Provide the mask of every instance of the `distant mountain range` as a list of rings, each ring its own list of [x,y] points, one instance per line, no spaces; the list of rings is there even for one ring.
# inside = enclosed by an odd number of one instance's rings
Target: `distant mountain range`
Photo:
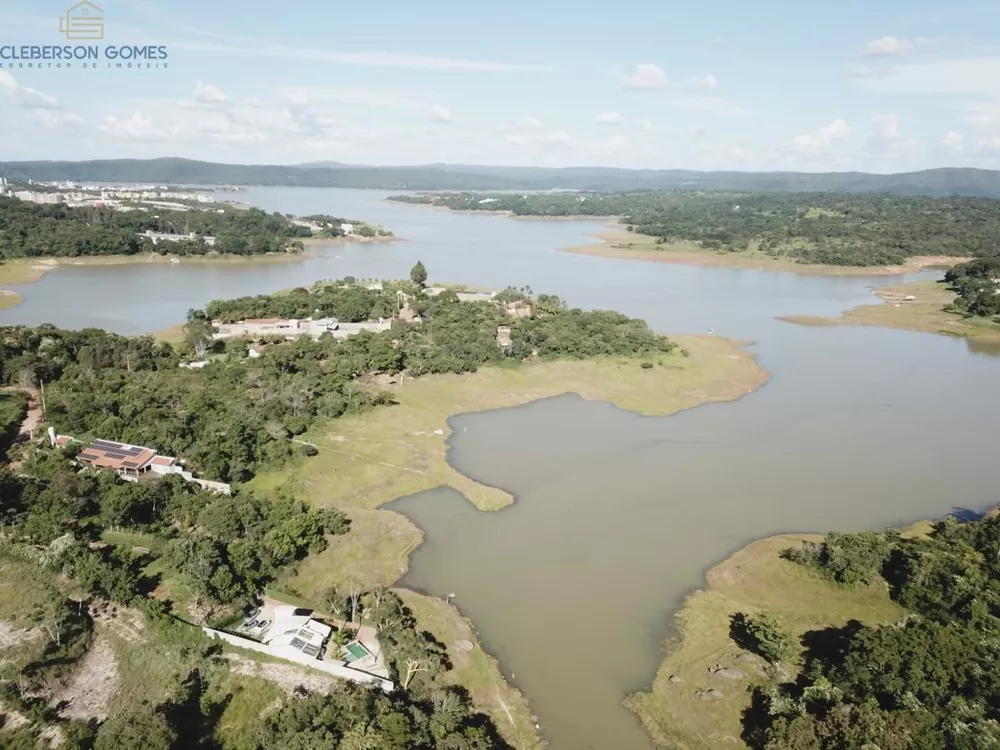
[[[212,163],[178,158],[162,158],[146,160],[120,159],[115,160],[0,162],[0,176],[15,180],[57,180],[205,185],[250,185],[363,188],[390,190],[551,190],[629,191],[671,189],[692,189],[772,192],[879,192],[914,195],[968,195],[1000,198],[1000,171],[965,168],[946,168],[885,175],[856,172],[830,173],[663,170],[638,170],[592,167],[551,168],[432,164],[424,166],[361,166],[322,162],[294,165],[247,165]]]

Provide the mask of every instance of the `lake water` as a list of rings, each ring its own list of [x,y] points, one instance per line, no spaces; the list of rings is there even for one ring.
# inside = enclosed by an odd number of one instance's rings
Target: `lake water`
[[[662,333],[714,333],[747,340],[773,380],[737,403],[708,405],[667,418],[647,418],[569,395],[506,410],[455,417],[449,459],[468,476],[514,493],[517,504],[497,514],[478,513],[453,491],[435,489],[394,503],[427,533],[403,583],[439,595],[456,594],[455,602],[475,624],[487,648],[530,699],[552,748],[646,748],[649,743],[635,718],[619,705],[627,693],[647,687],[661,659],[672,616],[689,590],[702,584],[705,570],[753,538],[784,531],[874,528],[960,509],[980,509],[997,500],[995,462],[1000,421],[1000,361],[997,348],[944,337],[873,328],[805,328],[775,320],[787,314],[830,315],[873,300],[867,287],[891,282],[885,277],[815,277],[606,259],[556,252],[600,228],[600,223],[520,221],[485,215],[462,215],[381,201],[385,194],[360,191],[273,188],[248,191],[243,200],[265,208],[301,214],[321,212],[379,222],[407,240],[389,245],[333,245],[300,262],[269,265],[67,268],[20,288],[26,302],[0,314],[0,323],[52,322],[65,327],[100,326],[127,333],[155,331],[180,322],[187,310],[215,298],[261,293],[347,275],[381,278],[403,277],[417,259],[424,260],[432,279],[494,286],[530,284],[534,290],[560,294],[574,306],[610,308],[644,318]]]

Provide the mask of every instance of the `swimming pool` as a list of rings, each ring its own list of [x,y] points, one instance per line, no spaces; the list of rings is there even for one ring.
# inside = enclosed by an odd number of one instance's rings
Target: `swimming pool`
[[[346,645],[346,649],[349,653],[345,661],[349,663],[365,657],[369,655],[368,651],[359,641],[352,641]]]

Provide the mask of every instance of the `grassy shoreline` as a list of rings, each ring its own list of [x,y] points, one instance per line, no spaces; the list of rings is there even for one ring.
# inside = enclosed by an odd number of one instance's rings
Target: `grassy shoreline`
[[[677,632],[666,645],[667,653],[649,690],[631,695],[624,704],[638,716],[656,744],[681,750],[705,750],[722,746],[746,747],[740,739],[742,711],[750,705],[748,685],[767,682],[761,659],[746,655],[729,637],[729,617],[736,612],[754,613],[765,610],[775,615],[783,627],[798,637],[808,630],[829,626],[841,626],[853,618],[868,624],[899,621],[906,611],[890,599],[886,585],[854,590],[836,586],[815,572],[779,557],[781,551],[802,541],[820,541],[821,534],[783,534],[752,542],[706,573],[706,587],[690,594],[676,616]],[[710,674],[719,666],[744,672],[746,679],[726,680]],[[723,694],[716,700],[703,700],[697,696],[698,690],[715,689]],[[786,666],[793,672],[800,666],[798,656]]]
[[[606,225],[607,231],[589,235],[600,241],[558,249],[563,252],[609,258],[670,263],[703,267],[784,272],[807,275],[855,276],[900,275],[934,267],[948,267],[970,259],[944,256],[912,256],[904,264],[893,266],[839,266],[799,263],[793,258],[775,257],[755,251],[714,251],[705,249],[693,242],[657,243],[657,238],[621,230],[618,224],[611,222]]]
[[[86,256],[70,258],[56,258],[48,257],[5,260],[0,265],[0,284],[13,285],[31,283],[39,280],[48,272],[60,267],[78,266],[133,265],[141,264],[162,265],[172,265],[175,257],[180,264],[247,264],[298,261],[311,257],[306,253],[272,253],[242,256],[228,254],[175,256],[169,254],[163,255],[156,253],[141,253],[133,255]]]
[[[298,238],[304,246],[321,245],[353,244],[390,243],[403,240],[402,238],[392,235],[386,236],[364,237],[356,235],[328,238],[318,237]]]
[[[875,326],[1000,342],[1000,324],[986,319],[964,318],[959,314],[946,312],[943,308],[954,301],[956,294],[937,281],[921,281],[887,286],[873,290],[874,295],[885,301],[881,304],[863,305],[846,311],[836,318],[827,318],[816,316],[783,316],[781,320],[800,325],[819,327],[838,326]]]
[[[903,264],[892,266],[841,266],[799,263],[793,258],[772,256],[755,251],[741,251],[737,252],[708,250],[693,242],[682,241],[658,245],[656,237],[626,231],[619,222],[620,217],[584,215],[550,216],[519,215],[507,210],[464,210],[429,204],[399,202],[422,208],[471,215],[482,214],[531,221],[605,221],[605,231],[589,234],[599,242],[557,248],[561,252],[609,258],[671,263],[703,267],[784,272],[807,275],[857,276],[882,275],[899,275],[917,272],[924,269],[949,267],[972,259],[968,257],[936,256],[912,256]]]
[[[339,508],[351,518],[351,530],[322,553],[310,556],[276,582],[275,588],[311,601],[330,585],[354,582],[364,587],[391,586],[407,571],[409,554],[422,542],[422,533],[404,516],[379,506],[406,495],[439,486],[452,486],[482,511],[500,510],[514,501],[507,492],[480,484],[454,470],[447,462],[448,419],[457,414],[515,406],[571,392],[647,415],[667,415],[705,403],[734,400],[762,385],[769,376],[739,342],[713,337],[677,337],[676,341],[689,352],[650,357],[653,367],[643,368],[643,359],[562,360],[527,363],[513,367],[485,367],[471,374],[430,376],[404,381],[392,389],[398,404],[360,415],[346,416],[319,426],[301,437],[317,445],[319,455],[283,469],[260,474],[251,483],[251,487],[288,489],[318,506]],[[437,598],[404,592],[420,624],[447,643],[455,668],[448,678],[468,688],[478,708],[489,713],[517,748],[533,748],[540,745],[527,700],[504,681],[496,662],[478,646],[471,626],[454,608]],[[473,645],[467,652],[457,645],[463,640]]]

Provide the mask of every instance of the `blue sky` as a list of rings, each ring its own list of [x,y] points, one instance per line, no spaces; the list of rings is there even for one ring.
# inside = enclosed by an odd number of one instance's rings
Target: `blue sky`
[[[43,44],[166,45],[166,67],[114,69],[103,58],[95,69],[30,67],[0,58],[0,160],[176,156],[243,163],[292,163],[326,160],[363,164],[459,163],[556,166],[597,165],[643,168],[853,170],[888,172],[942,166],[1000,167],[1000,0],[890,0],[808,4],[783,0],[709,0],[681,4],[643,0],[508,0],[502,3],[377,0],[362,3],[157,0],[94,0],[103,10],[106,34],[101,42],[69,41],[59,35],[59,20],[73,0],[1,0],[0,47]]]

